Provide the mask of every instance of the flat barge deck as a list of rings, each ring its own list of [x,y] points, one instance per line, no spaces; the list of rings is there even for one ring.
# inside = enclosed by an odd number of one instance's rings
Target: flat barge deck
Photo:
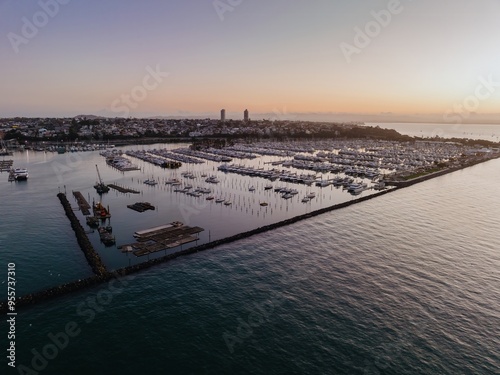
[[[198,240],[197,234],[205,230],[200,227],[195,227],[185,226],[177,222],[175,223],[161,226],[138,232],[133,235],[137,238],[137,242],[131,244],[123,245],[119,248],[129,248],[132,250],[133,254],[139,257],[156,252],[173,248],[180,246],[184,244],[193,242]]]

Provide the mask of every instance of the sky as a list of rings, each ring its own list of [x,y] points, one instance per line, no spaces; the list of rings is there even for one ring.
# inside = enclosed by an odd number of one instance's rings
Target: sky
[[[226,109],[227,117],[242,118],[245,108],[255,117],[369,120],[460,122],[500,122],[500,0],[386,0],[309,0],[48,0],[30,1],[0,0],[0,117],[66,117],[84,114],[118,117],[181,116],[206,116],[217,118],[222,108]]]

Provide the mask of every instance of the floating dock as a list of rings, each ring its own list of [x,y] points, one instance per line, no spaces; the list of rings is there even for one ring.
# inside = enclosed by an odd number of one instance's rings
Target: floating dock
[[[87,216],[88,215],[90,215],[90,209],[91,207],[82,194],[78,191],[73,191],[73,194],[77,201],[79,207],[82,213]]]
[[[177,247],[187,243],[193,242],[198,240],[198,236],[194,236],[203,231],[203,228],[197,227],[184,226],[182,223],[174,222],[174,223],[152,228],[135,233],[134,236],[137,237],[137,242],[121,246],[119,247],[122,249],[132,250],[133,254],[139,257],[160,251]]]
[[[141,192],[139,191],[128,188],[119,186],[115,184],[108,184],[107,186],[122,193],[127,193],[138,194]]]
[[[155,206],[152,205],[148,202],[138,202],[131,205],[127,205],[127,207],[134,210],[138,212],[143,212],[147,210],[155,210]]]
[[[10,171],[11,168],[13,164],[13,160],[3,160],[1,161],[0,162],[0,172]]]

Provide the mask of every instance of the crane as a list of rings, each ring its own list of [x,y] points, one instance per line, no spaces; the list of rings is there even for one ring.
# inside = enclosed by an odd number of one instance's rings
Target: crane
[[[98,194],[101,194],[106,193],[111,189],[106,185],[104,184],[101,178],[99,170],[97,165],[96,163],[96,168],[99,181],[99,182],[94,185],[94,187],[96,190]]]

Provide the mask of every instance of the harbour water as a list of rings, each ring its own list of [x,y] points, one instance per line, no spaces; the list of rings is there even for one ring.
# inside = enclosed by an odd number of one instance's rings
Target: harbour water
[[[50,353],[51,337],[63,331],[69,322],[77,325],[78,333],[46,363],[40,363],[42,374],[131,374],[144,373],[201,374],[495,374],[500,369],[500,238],[497,233],[500,223],[500,163],[498,159],[415,185],[406,189],[205,252],[178,259],[133,276],[123,288],[113,289],[108,284],[19,311],[17,319],[16,346],[17,364],[32,367],[36,353]],[[240,177],[223,182],[241,181],[240,193],[245,199],[234,207],[192,205],[189,197],[170,194],[165,186],[148,187],[141,184],[145,176],[158,177],[156,168],[139,163],[143,171],[121,173],[106,166],[98,153],[56,155],[27,153],[14,157],[30,169],[30,179],[25,183],[8,183],[6,173],[0,174],[3,214],[0,223],[1,264],[5,265],[15,261],[18,295],[91,275],[56,196],[59,190],[79,190],[88,197],[96,180],[95,163],[99,164],[105,182],[115,182],[144,191],[138,196],[109,192],[102,201],[111,208],[111,220],[118,243],[127,242],[134,231],[178,219],[184,214],[173,207],[186,207],[184,222],[202,227],[214,217],[220,221],[221,232],[202,233],[201,241],[225,236],[287,214],[287,203],[276,200],[273,212],[260,211],[257,200],[246,188],[257,181]],[[119,267],[137,260],[112,248],[102,248],[96,235],[89,235],[108,266]],[[140,213],[124,208],[123,201],[152,201],[159,210]],[[346,194],[332,189],[317,196],[334,204]],[[288,211],[313,209],[298,202],[288,202]]]

